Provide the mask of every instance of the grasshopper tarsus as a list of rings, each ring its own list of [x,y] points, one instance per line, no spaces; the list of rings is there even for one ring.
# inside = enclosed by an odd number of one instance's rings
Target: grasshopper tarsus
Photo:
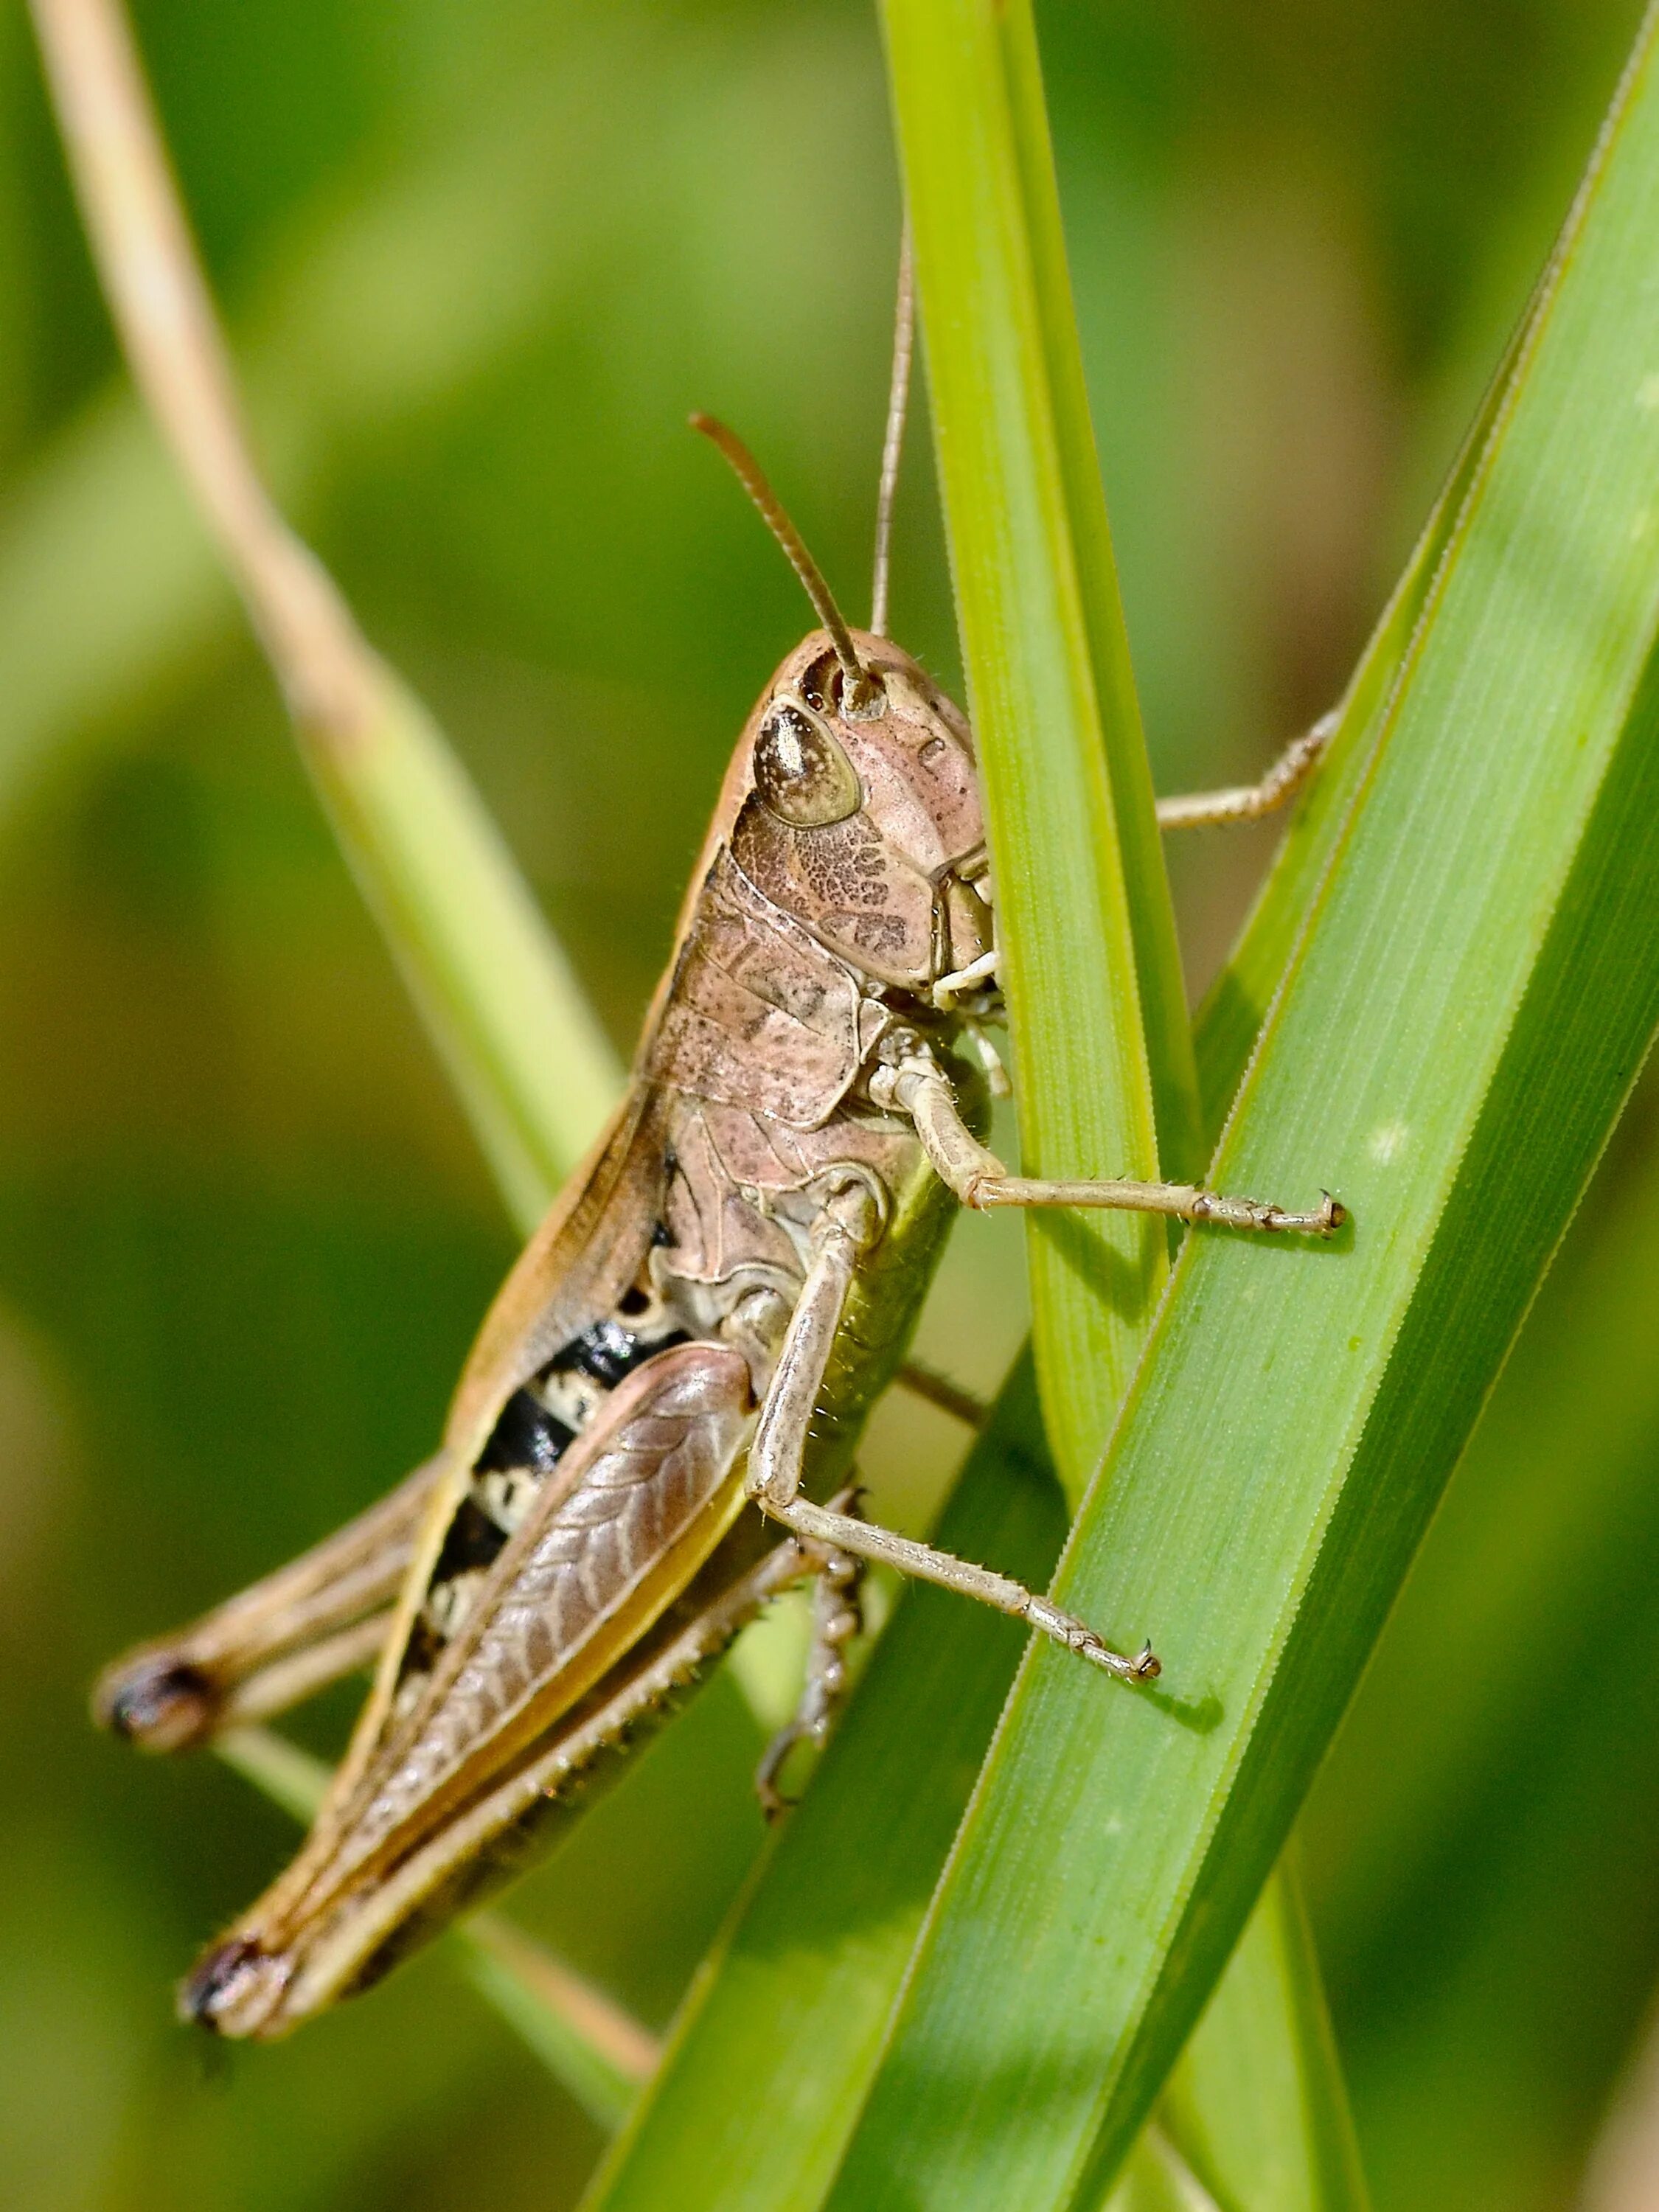
[[[1132,1657],[1115,1652],[1091,1632],[1085,1632],[1085,1640],[1073,1644],[1069,1648],[1115,1679],[1131,1683],[1151,1682],[1162,1674],[1162,1664],[1148,1642]]]
[[[774,1823],[793,1806],[776,1786],[785,1762],[795,1745],[805,1742],[823,1747],[849,1687],[845,1647],[862,1632],[863,1618],[860,1597],[864,1563],[844,1548],[823,1547],[796,1538],[793,1546],[800,1554],[804,1571],[812,1573],[812,1638],[796,1714],[773,1737],[757,1767],[753,1785],[766,1820]],[[863,1518],[857,1507],[860,1492],[854,1484],[831,1499],[830,1510],[855,1522]]]
[[[1297,1211],[1252,1199],[1239,1199],[1202,1189],[1194,1192],[1189,1218],[1196,1222],[1273,1235],[1298,1235],[1325,1238],[1334,1236],[1350,1218],[1348,1209],[1327,1191],[1322,1193],[1322,1206],[1314,1211]]]
[[[1157,1679],[1162,1668],[1148,1641],[1133,1658],[1120,1652],[1079,1618],[1063,1610],[1048,1599],[1031,1595],[1023,1609],[1011,1607],[1006,1609],[1021,1611],[1029,1625],[1066,1650],[1120,1680],[1133,1683]]]

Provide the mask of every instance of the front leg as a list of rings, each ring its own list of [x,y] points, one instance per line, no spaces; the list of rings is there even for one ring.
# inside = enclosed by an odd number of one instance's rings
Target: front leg
[[[908,1054],[875,1072],[868,1086],[874,1103],[908,1116],[935,1170],[964,1205],[981,1211],[1000,1206],[1074,1206],[1148,1212],[1256,1231],[1330,1236],[1347,1219],[1346,1209],[1327,1192],[1318,1209],[1300,1212],[1249,1198],[1227,1196],[1193,1185],[1118,1179],[1051,1180],[1011,1176],[1002,1162],[975,1139],[963,1120],[951,1082],[924,1045],[919,1042]]]
[[[811,1544],[889,1565],[908,1576],[933,1582],[1013,1616],[1109,1673],[1129,1680],[1149,1680],[1161,1670],[1149,1644],[1133,1658],[1115,1650],[1087,1625],[1013,1579],[799,1495],[805,1441],[860,1251],[874,1237],[868,1216],[860,1218],[856,1200],[844,1191],[830,1202],[820,1221],[813,1261],[791,1320],[757,1428],[745,1480],[746,1493],[766,1514]]]

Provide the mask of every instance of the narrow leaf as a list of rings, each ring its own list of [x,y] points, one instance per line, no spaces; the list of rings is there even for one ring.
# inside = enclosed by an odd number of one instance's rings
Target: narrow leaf
[[[565,954],[549,928],[470,779],[423,705],[392,671],[380,665],[374,716],[349,738],[302,731],[303,750],[343,850],[465,1110],[516,1226],[527,1234],[598,1132],[622,1083],[621,1068]]]
[[[1091,1619],[1152,1625],[1168,1668],[1158,1691],[1110,1695],[1044,1652],[1030,1656],[927,1925],[885,2063],[830,2201],[841,2209],[1097,2202],[1235,1940],[1409,1561],[1413,1548],[1648,1044],[1659,995],[1650,890],[1659,852],[1659,544],[1651,489],[1659,480],[1659,295],[1647,280],[1659,242],[1659,117],[1650,25],[1449,545],[1355,807],[1215,1165],[1218,1184],[1277,1193],[1327,1181],[1354,1209],[1346,1249],[1278,1251],[1213,1234],[1188,1239],[1151,1346],[1058,1588]]]
[[[1151,1066],[1141,1026],[1143,974],[1153,986],[1171,1118],[1191,1126],[1193,1082],[1162,866],[1071,307],[1050,157],[1024,8],[975,0],[889,0],[883,12],[915,250],[931,396],[960,625],[996,869],[996,897],[1027,1174],[1156,1176],[1158,1154]],[[1043,1215],[1030,1229],[1035,1345],[1045,1415],[1062,1484],[1075,1500],[1097,1458],[1167,1272],[1164,1228],[1144,1217]],[[1133,922],[1115,829],[1119,813],[1133,822],[1142,918]]]
[[[1158,2107],[1158,2124],[1218,2205],[1253,2212],[1364,2212],[1366,2191],[1292,1852],[1265,1889],[1214,1992],[1170,2079]]]

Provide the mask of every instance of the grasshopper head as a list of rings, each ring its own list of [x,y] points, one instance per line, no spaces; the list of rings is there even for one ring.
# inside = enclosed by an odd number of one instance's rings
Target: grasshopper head
[[[913,659],[875,629],[856,632],[845,621],[817,565],[747,447],[717,419],[698,413],[690,422],[723,453],[793,565],[823,622],[782,664],[755,714],[733,765],[737,808],[731,843],[735,859],[764,895],[872,979],[922,996],[994,949],[985,836],[971,738],[965,719]],[[900,327],[879,521],[876,604],[884,610],[887,532],[909,348],[908,251],[901,278]]]
[[[994,943],[983,821],[973,746],[965,718],[909,656],[884,638],[849,632],[866,685],[855,699],[830,635],[815,631],[781,665],[750,726],[742,773],[747,787],[732,829],[732,854],[759,889],[825,944],[874,979],[920,994],[989,950]]]

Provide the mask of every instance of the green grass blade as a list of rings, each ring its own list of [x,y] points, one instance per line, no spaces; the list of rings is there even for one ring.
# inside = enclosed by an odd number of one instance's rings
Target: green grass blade
[[[1524,1334],[1474,1438],[1322,1778],[1318,1808],[1328,1833],[1357,1778],[1384,1759],[1391,1721],[1432,1662],[1443,1687],[1414,1713],[1410,1759],[1392,1761],[1388,1790],[1346,1816],[1322,1852],[1326,1908],[1345,1958],[1373,1951],[1391,1899],[1431,1884],[1434,1860],[1534,1727],[1540,1669],[1559,1684],[1563,1719],[1583,1705],[1589,1663],[1610,1612],[1602,1589],[1620,1581],[1632,1551],[1645,1551],[1654,1439],[1659,1436],[1659,1364],[1650,1356],[1659,1318],[1659,1150],[1631,1163],[1621,1143],[1591,1201],[1599,1214],[1590,1250],[1565,1256],[1529,1316]]]
[[[1168,904],[1071,310],[1052,171],[1024,8],[994,9],[985,0],[890,0],[884,12],[916,264],[957,602],[992,836],[1026,1172],[1156,1174],[1158,1142],[1150,1060],[1141,1028],[1142,980],[1154,985],[1166,1096],[1187,1097],[1167,1110],[1185,1127],[1193,1114],[1189,1049],[1172,1041],[1182,1018]],[[1037,1220],[1030,1234],[1035,1345],[1045,1414],[1062,1484],[1075,1500],[1091,1471],[1143,1339],[1167,1266],[1164,1229],[1142,1218],[1097,1217]],[[1133,924],[1115,825],[1133,823],[1140,913]]]
[[[1078,340],[1030,7],[889,0],[884,15],[908,198],[915,227],[934,419],[964,651],[989,797],[1027,1161],[1068,1157],[1076,1173],[1101,1172],[1103,1159],[1134,1157],[1194,1176],[1203,1164],[1191,1035]],[[1074,1501],[1121,1398],[1122,1373],[1098,1362],[1110,1327],[1120,1358],[1133,1358],[1151,1311],[1122,1309],[1123,1277],[1092,1279],[1079,1221],[1032,1219],[1034,1335],[1049,1431],[1068,1493]],[[1296,2036],[1305,2019],[1324,2019],[1317,1980],[1268,1935],[1261,1948],[1279,1971],[1249,1974],[1200,2042],[1221,2053],[1240,2033],[1253,2050],[1272,2049],[1286,2075],[1323,2085],[1315,2101],[1335,2116],[1346,2110],[1327,2031],[1304,2051]],[[1121,990],[1104,1005],[1077,979],[1121,973],[1113,912],[1094,926],[1078,894],[1088,859],[1118,861],[1133,933],[1145,1059],[1136,1056],[1136,1007]],[[1066,633],[1041,648],[1042,613],[1068,611],[1068,586],[1080,600],[1099,732],[1057,711]],[[1075,1124],[1033,1148],[1037,1117],[1103,1109],[1108,1101],[1126,1118],[1150,1102],[1156,1139]],[[1040,794],[1083,787],[1103,762],[1118,854],[1105,843],[1099,814],[1039,803]],[[1147,1102],[1122,1091],[1145,1065]],[[1020,514],[1047,522],[1019,532],[1005,526]],[[1235,2113],[1212,2115],[1216,2136],[1228,2136]],[[1092,1231],[1134,1243],[1133,1227]]]
[[[619,1090],[623,1072],[580,986],[465,770],[424,707],[393,672],[380,667],[377,719],[351,740],[301,730],[301,746],[349,864],[449,1076],[517,1226],[527,1234],[596,1133]]]
[[[1161,1170],[1177,1178],[1200,1173],[1205,1152],[1197,1118],[1197,1079],[1179,946],[1127,634],[1073,304],[1034,21],[1028,0],[994,11],[1007,91],[1009,132],[1016,161],[1059,469],[1089,645],[1111,789],[1113,817],[1134,945],[1141,1019]],[[951,179],[940,176],[935,183],[948,192]]]
[[[1195,2030],[1170,2076],[1158,2107],[1158,2125],[1218,2206],[1272,2212],[1364,2212],[1367,2199],[1356,2140],[1292,1852],[1267,1885]]]
[[[1659,1626],[1650,1600],[1659,1551],[1659,1367],[1651,1356],[1659,1316],[1659,1150],[1653,1143],[1650,1087],[1607,1157],[1455,1475],[1313,1795],[1304,1821],[1322,1936],[1352,2034],[1356,2083],[1380,2196],[1436,2208],[1465,2205],[1480,2195],[1523,2212],[1560,2202],[1562,2177],[1577,2169],[1650,2007],[1657,1960],[1652,1838],[1659,1788]]]
[[[1646,276],[1659,246],[1659,117],[1650,26],[1438,577],[1364,787],[1221,1148],[1217,1182],[1289,1195],[1328,1181],[1352,1203],[1357,1227],[1346,1249],[1273,1250],[1214,1235],[1191,1238],[1058,1588],[1119,1638],[1155,1630],[1170,1671],[1156,1692],[1110,1694],[1050,1653],[1030,1657],[924,1936],[884,2065],[830,2200],[841,2212],[1088,2203],[1122,2154],[1236,1937],[1393,1597],[1417,1539],[1647,1046],[1659,998],[1650,906],[1659,821],[1654,647],[1659,627],[1659,410],[1652,403],[1659,301]]]

